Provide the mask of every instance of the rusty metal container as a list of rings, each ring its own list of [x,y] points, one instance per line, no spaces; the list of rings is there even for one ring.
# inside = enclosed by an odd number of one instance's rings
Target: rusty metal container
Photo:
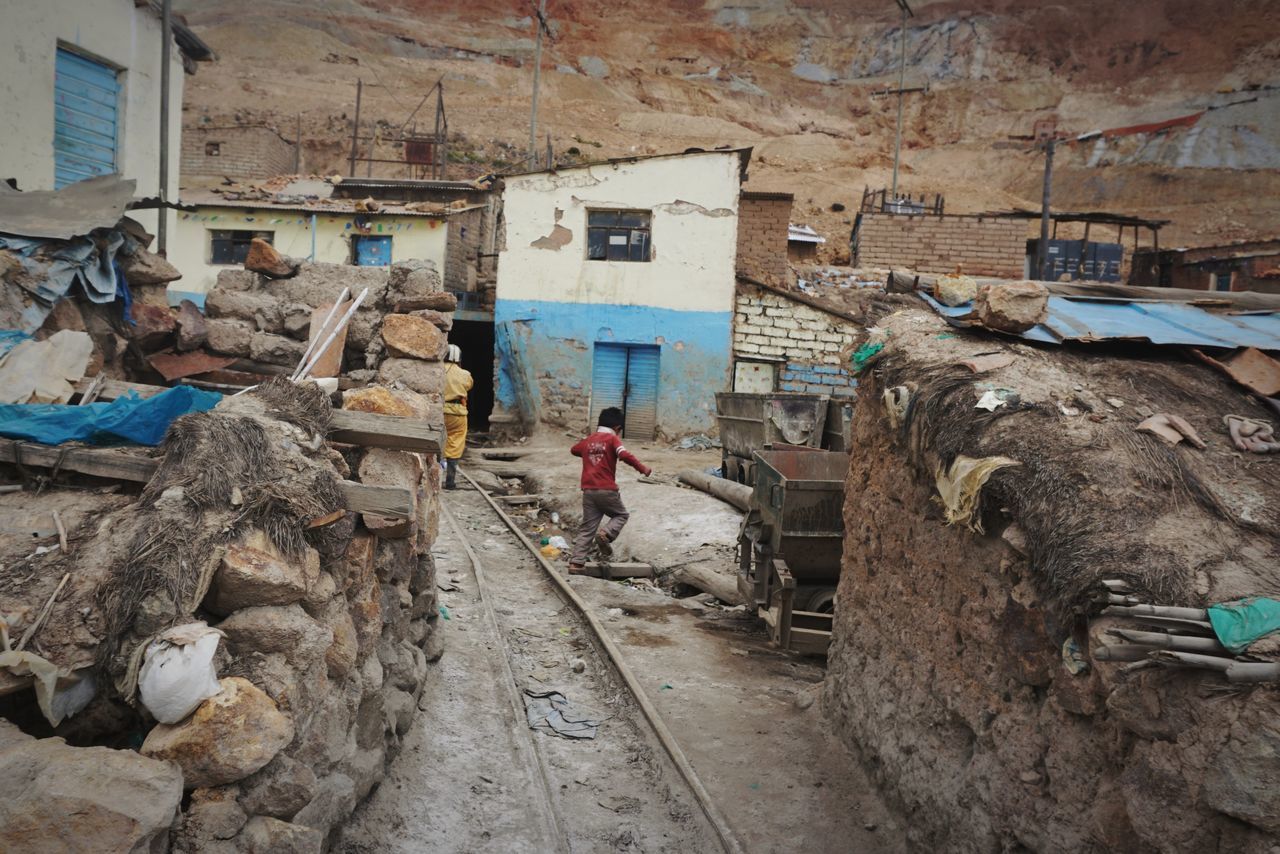
[[[844,529],[843,522],[844,479],[850,463],[846,453],[793,448],[754,452],[756,481],[752,501],[759,508],[762,540],[773,556],[785,560],[797,583],[811,584],[837,581],[840,573]]]
[[[716,393],[717,418],[722,446],[727,453],[750,461],[752,453],[769,445],[794,445],[816,448],[821,447],[829,400],[829,395],[781,392],[767,394],[732,392]]]

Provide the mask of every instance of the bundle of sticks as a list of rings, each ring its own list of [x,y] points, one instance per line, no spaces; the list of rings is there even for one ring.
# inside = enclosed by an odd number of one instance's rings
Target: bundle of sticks
[[[1280,662],[1266,661],[1247,654],[1235,655],[1218,641],[1206,609],[1159,605],[1143,602],[1126,582],[1119,580],[1104,580],[1106,606],[1101,615],[1120,618],[1133,624],[1135,628],[1121,627],[1107,628],[1106,634],[1118,642],[1091,649],[1093,658],[1100,661],[1129,662],[1121,671],[1128,673],[1156,667],[1171,667],[1210,670],[1224,674],[1229,682],[1238,684],[1280,681]]]

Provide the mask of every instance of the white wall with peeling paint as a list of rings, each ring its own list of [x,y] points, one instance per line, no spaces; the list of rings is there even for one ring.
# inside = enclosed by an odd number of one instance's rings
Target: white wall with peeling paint
[[[731,150],[646,159],[633,162],[579,167],[507,178],[503,197],[507,244],[498,264],[497,299],[644,306],[690,311],[732,311],[734,296],[737,223],[741,155]],[[652,260],[648,262],[597,261],[587,260],[587,211],[601,209],[652,210]]]

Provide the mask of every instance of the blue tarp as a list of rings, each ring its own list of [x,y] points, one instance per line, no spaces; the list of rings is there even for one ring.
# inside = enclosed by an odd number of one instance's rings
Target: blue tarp
[[[221,400],[221,394],[179,385],[144,400],[132,392],[112,401],[76,406],[53,404],[18,404],[0,405],[0,436],[52,445],[73,441],[95,444],[116,444],[124,442],[153,446],[160,444],[171,423],[182,415],[210,410]]]
[[[1026,339],[1056,344],[1064,341],[1145,340],[1153,344],[1227,348],[1254,347],[1264,350],[1280,350],[1280,312],[1239,314],[1215,313],[1185,302],[1133,301],[1057,296],[1049,296],[1047,321],[1020,334]],[[937,312],[959,327],[978,324],[963,317],[973,310],[972,304],[955,307],[942,305],[926,293],[918,294]]]

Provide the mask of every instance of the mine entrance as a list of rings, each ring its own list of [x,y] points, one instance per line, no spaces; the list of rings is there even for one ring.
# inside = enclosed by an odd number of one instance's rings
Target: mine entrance
[[[461,366],[471,373],[475,384],[468,398],[469,429],[478,432],[488,431],[494,400],[494,326],[492,322],[473,320],[455,320],[449,338],[450,343],[458,345],[462,352]]]

